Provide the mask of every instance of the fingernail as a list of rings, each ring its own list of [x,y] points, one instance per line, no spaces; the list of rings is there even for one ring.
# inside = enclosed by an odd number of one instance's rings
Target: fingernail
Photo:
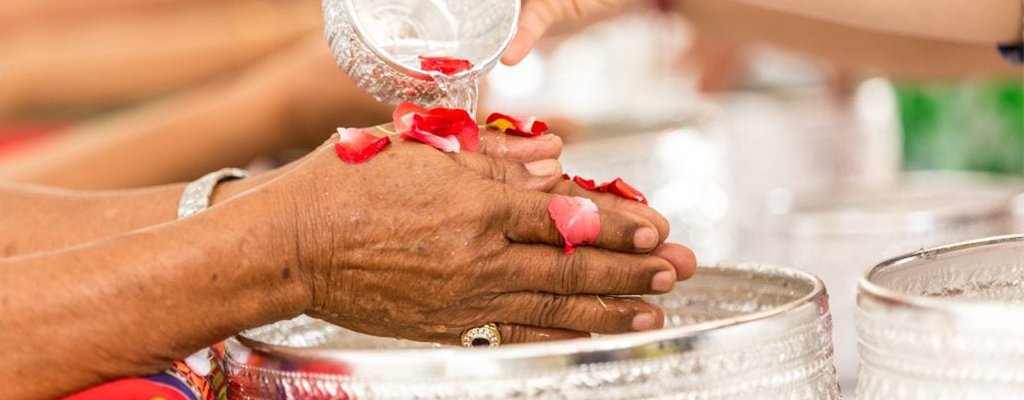
[[[644,312],[635,316],[632,321],[632,326],[633,330],[638,331],[644,331],[653,329],[655,324],[654,318],[653,314],[648,312]]]
[[[653,228],[646,227],[636,230],[634,236],[634,244],[637,249],[653,249],[657,245],[658,235],[656,231]]]
[[[536,161],[525,164],[525,166],[529,173],[535,176],[550,176],[558,174],[560,169],[560,164],[557,160],[551,159]]]
[[[663,293],[672,290],[676,280],[675,273],[672,271],[662,271],[655,274],[652,279],[651,288],[654,291]]]

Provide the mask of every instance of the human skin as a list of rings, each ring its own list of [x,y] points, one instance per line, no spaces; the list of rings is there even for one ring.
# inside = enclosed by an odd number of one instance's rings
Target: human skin
[[[748,3],[772,9],[874,31],[955,42],[991,45],[998,43],[1017,43],[1022,40],[1021,25],[1021,11],[1022,3],[1018,0],[979,0],[971,1],[949,0],[840,0],[827,1],[806,0],[742,0]]]
[[[658,276],[683,279],[694,272],[693,254],[679,245],[660,244],[667,231],[663,219],[641,204],[589,191],[601,211],[602,231],[595,246],[565,257],[545,208],[550,192],[577,193],[558,176],[534,176],[524,166],[473,152],[449,156],[422,145],[398,142],[367,163],[350,166],[339,161],[329,142],[291,168],[195,216],[62,249],[0,260],[0,314],[2,357],[0,384],[10,398],[52,398],[115,378],[155,372],[203,347],[241,330],[305,312],[361,332],[454,344],[462,330],[488,322],[499,322],[505,339],[514,342],[575,336],[572,331],[613,333],[658,328],[662,311],[643,301],[613,298],[599,299],[593,295],[661,293],[672,287]]]
[[[74,127],[52,142],[33,147],[0,162],[0,180],[32,183],[75,189],[109,189],[150,186],[191,179],[199,175],[224,166],[245,165],[258,155],[274,154],[282,149],[294,147],[308,149],[318,146],[337,126],[369,126],[390,119],[392,107],[375,101],[361,91],[336,67],[328,47],[318,34],[282,50],[232,79],[184,91],[178,94]]]
[[[180,183],[124,190],[82,191],[36,185],[0,183],[0,210],[10,210],[0,213],[0,224],[7,229],[0,230],[0,258],[53,250],[156,225],[175,220],[178,201],[186,184]],[[556,136],[546,135],[536,140],[509,136],[500,140],[494,131],[483,131],[481,153],[494,155],[506,160],[524,163],[540,162],[557,165],[557,159],[561,151],[561,140]],[[306,160],[307,156],[283,167],[241,180],[231,180],[220,183],[212,195],[211,204],[218,204],[247,190],[265,183]],[[387,134],[384,126],[370,131],[378,134]]]
[[[860,29],[864,32],[875,32],[876,45],[886,47],[885,37],[889,36],[931,39],[933,43],[958,43],[989,46],[990,50],[996,43],[1013,43],[1021,41],[1021,3],[1017,0],[989,0],[968,2],[953,0],[838,0],[828,1],[806,0],[742,0],[742,2],[763,8],[825,21]],[[513,65],[521,61],[548,29],[557,23],[620,7],[636,0],[528,0],[524,3],[517,34],[502,60],[504,64]],[[805,29],[804,34],[809,37],[819,36],[819,32]],[[677,0],[676,5],[685,9],[689,2]],[[784,21],[776,21],[778,27],[785,27]],[[956,50],[955,46],[943,50]],[[763,30],[767,35],[771,30]]]
[[[813,57],[843,70],[883,72],[891,76],[912,79],[954,79],[974,76],[1019,74],[1019,69],[1006,64],[994,49],[992,43],[983,44],[961,43],[925,38],[904,36],[863,29],[752,5],[736,0],[687,0],[677,2],[677,10],[688,18],[702,38],[716,49],[735,49],[746,44],[770,44]],[[715,69],[704,73],[721,74],[719,65]]]
[[[159,95],[178,88],[196,84],[252,63],[272,52],[285,47],[307,34],[318,31],[320,26],[320,10],[318,2],[269,0],[232,0],[176,4],[172,7],[148,7],[122,13],[98,12],[67,21],[35,20],[19,29],[0,29],[0,88],[0,120],[14,118],[24,114],[117,106]],[[4,13],[4,6],[0,6],[0,26]],[[36,3],[13,1],[14,5]]]

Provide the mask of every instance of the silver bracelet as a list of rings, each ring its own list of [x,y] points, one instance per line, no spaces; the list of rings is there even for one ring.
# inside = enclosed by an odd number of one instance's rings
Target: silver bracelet
[[[225,168],[208,174],[207,174],[186,186],[179,203],[177,213],[178,219],[182,219],[206,210],[209,206],[211,196],[216,185],[223,180],[243,178],[248,176],[248,172],[244,170],[235,168]]]

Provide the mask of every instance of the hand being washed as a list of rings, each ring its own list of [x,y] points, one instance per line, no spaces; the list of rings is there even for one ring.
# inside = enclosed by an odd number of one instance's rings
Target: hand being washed
[[[662,325],[663,313],[655,306],[636,299],[600,298],[593,295],[634,295],[667,292],[676,280],[690,276],[695,264],[692,253],[680,246],[661,244],[668,228],[663,218],[645,206],[602,193],[582,192],[571,194],[590,196],[599,207],[600,230],[593,247],[581,247],[567,257],[562,250],[562,239],[547,212],[553,193],[574,191],[572,183],[562,180],[557,162],[534,163],[531,168],[478,153],[463,152],[450,156],[418,143],[396,142],[371,160],[360,164],[343,164],[330,146],[322,147],[310,158],[267,185],[266,190],[291,205],[295,223],[297,264],[308,294],[305,312],[363,333],[443,343],[457,343],[461,332],[475,326],[497,321],[506,343],[571,337],[590,332],[617,333],[654,329]]]

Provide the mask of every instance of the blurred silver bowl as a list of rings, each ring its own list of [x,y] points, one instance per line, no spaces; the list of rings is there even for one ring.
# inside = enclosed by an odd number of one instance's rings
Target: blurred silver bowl
[[[861,364],[858,376],[858,399],[923,399],[1018,399],[1024,396],[1024,257],[1024,234],[978,240],[918,251],[883,262],[872,268],[861,280],[859,289],[857,323]]]
[[[916,172],[903,174],[894,183],[874,188],[836,188],[806,192],[776,191],[766,205],[770,214],[746,231],[745,241],[738,249],[742,258],[791,265],[821,277],[831,293],[834,325],[833,335],[836,365],[844,388],[853,388],[858,364],[856,327],[855,323],[857,286],[865,270],[886,258],[918,249],[978,238],[1015,233],[1012,229],[1013,198],[1024,191],[1024,180],[1018,178],[954,172]]]
[[[444,347],[365,336],[304,316],[242,333],[226,342],[226,363],[233,398],[486,399],[524,398],[593,399],[799,399],[816,400],[839,399],[839,390],[832,360],[828,298],[822,282],[812,275],[791,269],[755,264],[733,264],[703,267],[692,280],[680,284],[671,294],[650,299],[665,308],[668,326],[664,330],[540,344],[509,345],[494,349],[468,349]]]

